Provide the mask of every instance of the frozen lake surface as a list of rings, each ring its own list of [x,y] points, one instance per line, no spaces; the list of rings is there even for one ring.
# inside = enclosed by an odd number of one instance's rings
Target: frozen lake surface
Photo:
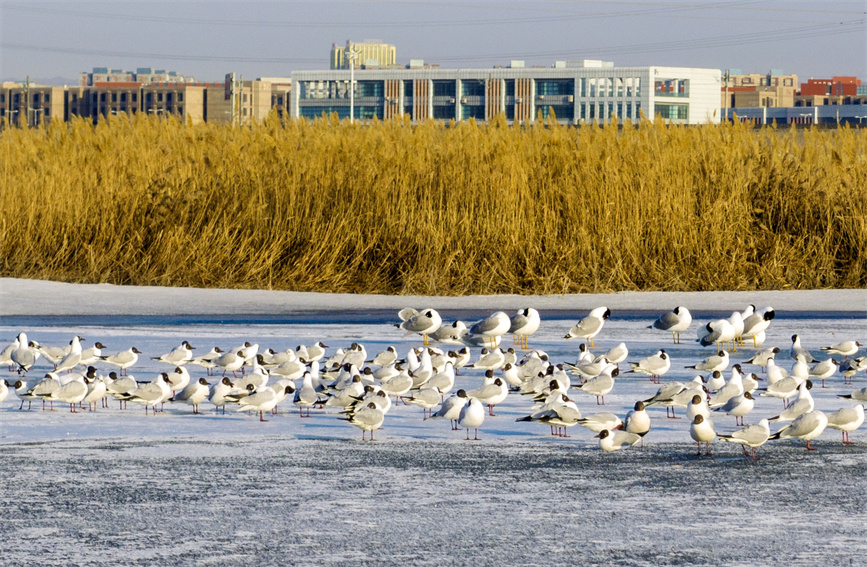
[[[311,419],[300,419],[290,402],[265,424],[250,414],[216,415],[206,402],[204,415],[193,415],[189,406],[167,404],[164,413],[147,417],[139,406],[70,414],[62,403],[52,411],[18,411],[19,401],[12,393],[0,406],[0,468],[2,472],[0,565],[417,564],[631,564],[725,564],[860,565],[867,550],[867,428],[852,432],[853,446],[842,446],[839,431],[827,429],[808,454],[802,441],[773,441],[758,449],[759,462],[744,458],[739,446],[713,442],[713,457],[696,457],[687,419],[666,419],[664,408],[651,409],[652,428],[644,447],[608,454],[600,451],[591,431],[573,426],[569,438],[550,437],[547,426],[514,421],[530,412],[531,401],[513,393],[480,428],[480,441],[464,441],[465,431],[451,432],[448,422],[424,420],[417,406],[393,406],[373,443],[362,443],[359,430],[338,418],[336,410],[313,411]],[[136,346],[145,353],[131,372],[142,381],[171,368],[151,360],[187,339],[202,353],[213,347],[236,348],[246,340],[277,351],[323,340],[331,351],[361,341],[371,356],[389,344],[402,353],[422,342],[393,328],[395,310],[375,305],[350,311],[314,309],[293,313],[245,313],[243,309],[174,315],[151,311],[121,315],[53,312],[13,313],[5,306],[0,321],[0,338],[8,342],[21,330],[44,345],[63,345],[75,334],[107,345],[106,354]],[[663,347],[673,357],[672,369],[662,380],[690,380],[696,371],[685,369],[712,353],[694,342],[697,325],[730,314],[729,304],[694,306],[694,324],[677,346],[668,334],[646,328],[660,312],[681,303],[674,294],[664,306],[615,310],[597,339],[596,355],[623,341],[636,361]],[[841,310],[778,309],[764,346],[780,346],[779,363],[788,369],[793,362],[786,355],[793,333],[821,360],[819,347],[854,338],[867,344],[867,313],[850,302]],[[579,342],[562,340],[563,333],[588,311],[552,303],[531,343],[558,361],[574,362]],[[659,388],[642,375],[621,374],[604,407],[583,392],[570,392],[584,415],[609,410],[623,417],[637,400],[649,398]],[[866,386],[867,376],[861,371],[848,386],[839,374],[812,389],[817,409],[830,412],[852,403],[836,397]],[[489,297],[473,308],[440,309],[444,319],[472,320],[496,309]],[[746,419],[749,424],[780,413],[781,400],[761,397]],[[467,370],[454,389],[480,386],[483,372]],[[735,431],[734,417],[714,415],[719,432]],[[736,363],[752,357],[751,346],[731,355]],[[38,375],[52,368],[41,359],[32,373]],[[194,378],[206,376],[204,369],[189,367]],[[16,378],[0,368],[0,377]]]

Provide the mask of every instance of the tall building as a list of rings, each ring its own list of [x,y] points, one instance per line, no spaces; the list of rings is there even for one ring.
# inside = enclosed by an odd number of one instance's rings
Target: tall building
[[[409,68],[361,70],[355,73],[354,96],[350,96],[350,72],[342,70],[292,72],[291,117],[317,117],[323,114],[337,113],[340,118],[349,117],[386,119],[407,114],[415,121],[434,119],[459,121],[469,119],[490,120],[502,112],[510,122],[532,123],[540,112],[543,119],[553,113],[560,122],[574,124],[622,120],[639,121],[641,112],[651,119],[658,116],[668,121],[686,124],[719,123],[721,70],[665,67],[614,67],[613,63],[598,61],[580,61],[558,62],[552,67],[525,67],[521,61],[513,61],[509,67],[450,70],[417,66]]]
[[[379,40],[365,40],[361,43],[357,43],[347,40],[345,47],[339,47],[336,43],[332,44],[330,69],[334,70],[343,69],[350,69],[349,54],[353,51],[356,55],[355,68],[369,68],[390,67],[396,65],[396,46],[383,43]]]

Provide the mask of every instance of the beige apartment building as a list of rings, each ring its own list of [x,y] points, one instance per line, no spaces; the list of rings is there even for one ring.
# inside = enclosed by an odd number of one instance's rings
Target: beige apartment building
[[[797,74],[784,74],[780,71],[773,70],[766,74],[753,73],[749,74],[735,73],[730,72],[723,75],[723,85],[721,89],[721,106],[724,111],[729,108],[765,107],[770,108],[793,106],[799,83]]]
[[[195,124],[207,121],[221,123],[244,123],[264,120],[273,108],[284,112],[288,104],[292,81],[287,78],[269,78],[250,81],[233,81],[227,89],[227,83],[165,83],[109,82],[77,87],[56,87],[8,82],[0,85],[0,121],[5,119],[14,124],[36,126],[52,120],[68,121],[73,117],[85,117],[96,123],[111,115],[145,113],[158,116],[171,115],[186,122]]]
[[[55,119],[65,120],[65,88],[41,85],[6,82],[0,84],[0,120],[7,120],[11,123],[22,125],[36,126]]]

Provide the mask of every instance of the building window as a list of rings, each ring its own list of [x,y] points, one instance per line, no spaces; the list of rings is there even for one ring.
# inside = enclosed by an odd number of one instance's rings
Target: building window
[[[433,83],[433,96],[441,96],[456,97],[456,81],[452,80],[435,80]],[[454,116],[449,117],[454,119]]]
[[[132,92],[131,97],[132,102],[136,102],[137,100],[137,94]]]
[[[677,120],[688,120],[688,105],[682,104],[655,104],[655,113],[664,119]]]
[[[121,93],[120,100],[122,102],[126,102],[127,98],[127,93]]]
[[[117,93],[112,93],[111,96],[111,101],[113,102],[117,102]]]
[[[383,81],[356,81],[356,96],[361,97],[384,97],[384,86]]]
[[[157,102],[163,102],[163,93],[157,93]]]
[[[485,80],[461,80],[461,97],[469,96],[484,97],[485,95]]]
[[[574,80],[569,79],[565,80],[536,80],[536,92],[537,96],[563,96],[574,95]]]
[[[182,114],[183,114],[183,106],[177,106],[176,109],[177,113]]]
[[[412,80],[406,80],[402,83],[404,83],[404,97],[412,97],[413,95],[413,84],[414,84]]]
[[[451,120],[456,118],[455,113],[455,109],[454,105],[442,106],[444,105],[438,105],[433,107],[433,119]],[[454,83],[451,84],[454,86]]]
[[[689,97],[688,84],[688,80],[682,79],[661,79],[654,82],[654,94],[658,97]]]
[[[183,102],[183,93],[177,93],[177,102]]]
[[[463,105],[461,108],[461,119],[466,120],[470,118],[473,118],[477,120],[485,120],[485,107],[481,105]]]
[[[570,104],[571,105],[541,105],[539,109],[543,118],[547,118],[552,115],[559,121],[564,121],[571,122],[574,117],[574,106]]]

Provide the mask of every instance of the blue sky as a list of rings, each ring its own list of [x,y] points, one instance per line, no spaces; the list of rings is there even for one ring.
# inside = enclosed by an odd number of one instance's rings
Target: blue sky
[[[398,64],[417,58],[448,68],[487,68],[521,58],[528,65],[550,66],[557,59],[603,59],[621,66],[659,65],[740,69],[746,72],[768,72],[771,68],[799,74],[801,79],[855,74],[867,83],[867,1],[834,2],[794,1],[647,1],[427,2],[423,1],[311,2],[278,1],[264,2],[77,2],[1,2],[0,6],[0,77],[4,80],[64,78],[74,83],[79,73],[97,66],[127,69],[146,67],[174,70],[202,81],[219,81],[228,71],[243,74],[245,78],[287,76],[294,70],[327,68],[330,45],[375,38],[396,45]]]

